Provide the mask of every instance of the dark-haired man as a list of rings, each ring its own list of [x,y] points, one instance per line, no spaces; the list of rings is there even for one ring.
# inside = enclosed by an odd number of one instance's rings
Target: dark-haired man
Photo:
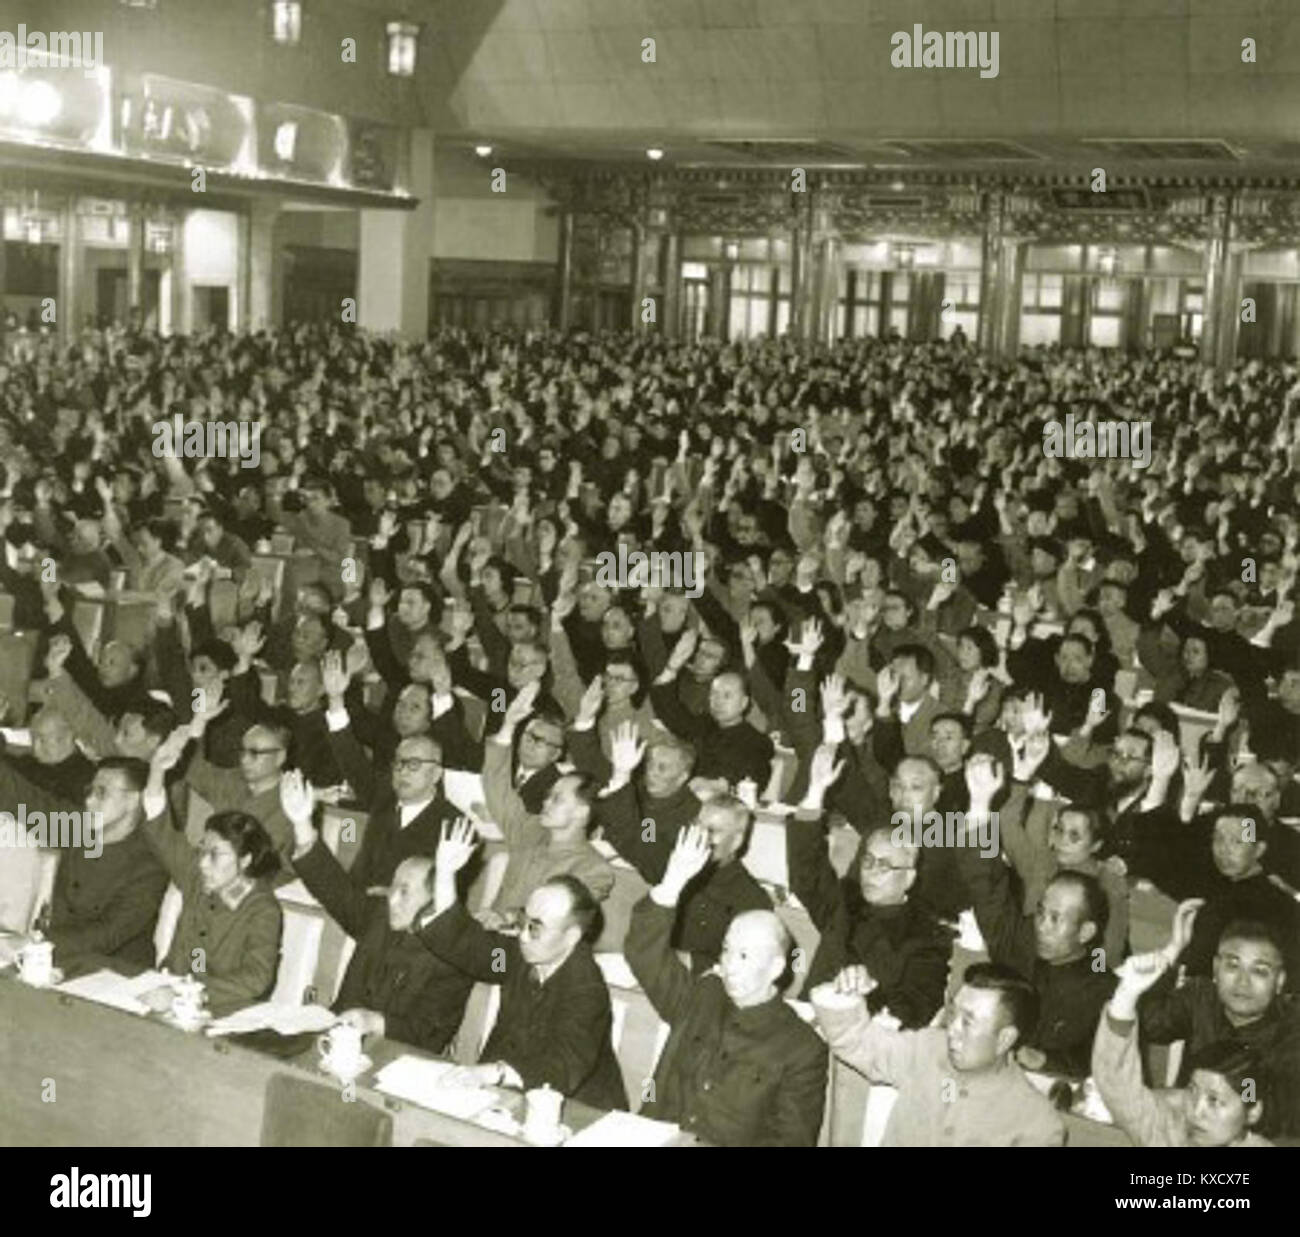
[[[583,884],[572,876],[559,876],[534,889],[526,901],[520,935],[509,936],[487,930],[474,920],[457,898],[456,873],[469,862],[476,844],[472,825],[462,820],[444,831],[437,854],[433,916],[422,921],[420,939],[426,947],[476,980],[502,986],[499,1015],[481,1055],[485,1063],[459,1071],[457,1080],[473,1085],[506,1085],[529,1089],[548,1085],[562,1094],[602,1109],[627,1108],[626,1094],[611,1042],[612,1011],[608,989],[590,948],[600,919],[599,905]]]
[[[103,850],[92,857],[83,846],[62,849],[55,877],[47,935],[56,947],[56,963],[68,972],[87,956],[146,968],[154,962],[153,930],[168,876],[138,828],[143,819],[142,796],[149,770],[141,761],[112,756],[97,765],[87,794],[83,818],[93,817]]]
[[[1258,921],[1235,920],[1220,933],[1211,977],[1191,976],[1174,985],[1174,963],[1191,938],[1193,917],[1201,906],[1199,899],[1182,903],[1175,917],[1173,935],[1165,948],[1171,963],[1169,971],[1139,1002],[1143,1035],[1147,1042],[1164,1044],[1184,1040],[1185,1046],[1177,1082],[1181,1087],[1191,1081],[1191,1063],[1206,1047],[1231,1038],[1254,1050],[1264,1071],[1271,1077],[1270,1100],[1260,1123],[1259,1132],[1269,1136],[1300,1137],[1300,1012],[1283,990],[1286,979],[1282,945],[1274,928]]]
[[[978,964],[967,969],[963,984],[951,1001],[947,1029],[934,1027],[911,1031],[894,1030],[869,1017],[864,999],[875,983],[864,967],[851,967],[813,990],[810,998],[834,1056],[873,1081],[893,1086],[900,1092],[884,1131],[884,1146],[1061,1146],[1065,1140],[1063,1123],[1045,1096],[1035,1090],[1011,1055],[1019,1042],[1034,1031],[1038,1002],[1032,986],[1012,970],[992,964]]]
[[[998,857],[986,857],[973,848],[953,848],[973,901],[975,916],[992,960],[1015,969],[1032,982],[1041,1008],[1035,1033],[1025,1035],[1018,1056],[1028,1066],[1083,1078],[1087,1072],[1097,1020],[1116,983],[1110,970],[1118,960],[1107,959],[1101,946],[1110,913],[1106,897],[1096,877],[1062,869],[1046,885],[1032,916],[1021,914],[1009,867]],[[989,816],[990,804],[1001,784],[1000,772],[982,765],[971,773],[971,804],[967,819],[984,820]]]

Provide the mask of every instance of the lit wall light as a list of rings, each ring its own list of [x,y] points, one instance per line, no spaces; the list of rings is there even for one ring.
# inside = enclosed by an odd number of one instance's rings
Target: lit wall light
[[[1098,260],[1099,269],[1104,276],[1109,277],[1114,276],[1117,266],[1117,252],[1113,249],[1108,249],[1100,252]]]
[[[475,146],[475,154],[481,158],[489,158],[493,152],[493,148],[490,144],[482,143]]]
[[[739,244],[735,241],[728,241],[724,247],[724,252],[726,259],[730,262],[735,262],[739,256]]]
[[[302,6],[299,0],[274,0],[272,7],[272,37],[276,43],[284,45],[297,45],[301,39],[302,16]]]
[[[915,257],[915,251],[913,247],[908,245],[899,245],[896,250],[897,263],[900,269],[908,269],[912,267]]]
[[[890,186],[891,190],[898,192],[904,190],[904,182],[900,180],[894,180]]]
[[[413,76],[416,64],[417,46],[420,26],[405,22],[389,22],[386,27],[388,40],[388,73],[397,76]]]
[[[660,161],[664,156],[664,149],[656,147],[651,147],[646,150],[646,154],[649,159],[653,161]]]

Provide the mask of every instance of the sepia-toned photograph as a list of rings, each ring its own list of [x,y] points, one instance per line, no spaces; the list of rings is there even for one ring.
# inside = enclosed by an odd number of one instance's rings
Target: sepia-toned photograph
[[[5,0],[0,28],[0,1145],[24,1156],[20,1206],[188,1219],[186,1148],[227,1149],[214,1171],[266,1188],[300,1175],[252,1148],[787,1148],[864,1151],[865,1170],[939,1210],[998,1179],[1058,1181],[1059,1168],[916,1156],[914,1148],[1110,1148],[1069,1173],[1100,1220],[1126,1210],[1264,1210],[1281,1170],[1244,1169],[1228,1149],[1300,1145],[1300,221],[1300,5],[1290,0]],[[408,1159],[337,1166],[397,1191],[429,1173]],[[585,1162],[564,1182],[659,1180]]]

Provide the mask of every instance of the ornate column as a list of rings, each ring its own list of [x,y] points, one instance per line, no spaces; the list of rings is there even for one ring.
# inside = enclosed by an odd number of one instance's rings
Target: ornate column
[[[572,309],[572,269],[574,226],[574,212],[566,207],[562,213],[559,240],[558,269],[558,327],[562,330],[569,329]]]
[[[663,233],[663,289],[662,302],[659,308],[660,328],[669,338],[678,339],[681,333],[681,266],[679,233],[674,229]]]
[[[1241,284],[1245,249],[1235,241],[1232,198],[1228,196],[1216,196],[1211,203],[1211,233],[1205,247],[1205,287],[1201,350],[1201,361],[1222,370],[1229,368],[1235,360],[1240,322]]]
[[[77,198],[69,197],[61,210],[61,234],[56,324],[60,341],[67,343],[75,339],[82,327],[81,314],[83,275],[83,251],[81,241],[81,229]]]
[[[982,244],[981,301],[977,336],[980,348],[995,356],[1014,356],[1018,350],[1023,278],[1028,243],[1006,231],[1007,219],[1005,199],[999,194],[990,194],[986,208]]]

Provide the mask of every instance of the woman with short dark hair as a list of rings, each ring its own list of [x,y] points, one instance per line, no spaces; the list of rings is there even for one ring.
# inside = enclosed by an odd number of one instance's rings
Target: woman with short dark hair
[[[188,736],[188,728],[176,731],[155,751],[144,796],[145,823],[142,831],[183,896],[182,909],[163,965],[175,975],[191,975],[205,985],[208,1010],[217,1018],[268,997],[276,981],[282,923],[281,909],[268,879],[279,871],[279,860],[270,837],[255,818],[241,811],[222,811],[210,817],[196,852],[183,833],[173,827],[166,804],[163,775],[178,762]],[[153,1002],[147,994],[145,1001],[161,1009],[170,1007],[171,991],[164,988]]]

